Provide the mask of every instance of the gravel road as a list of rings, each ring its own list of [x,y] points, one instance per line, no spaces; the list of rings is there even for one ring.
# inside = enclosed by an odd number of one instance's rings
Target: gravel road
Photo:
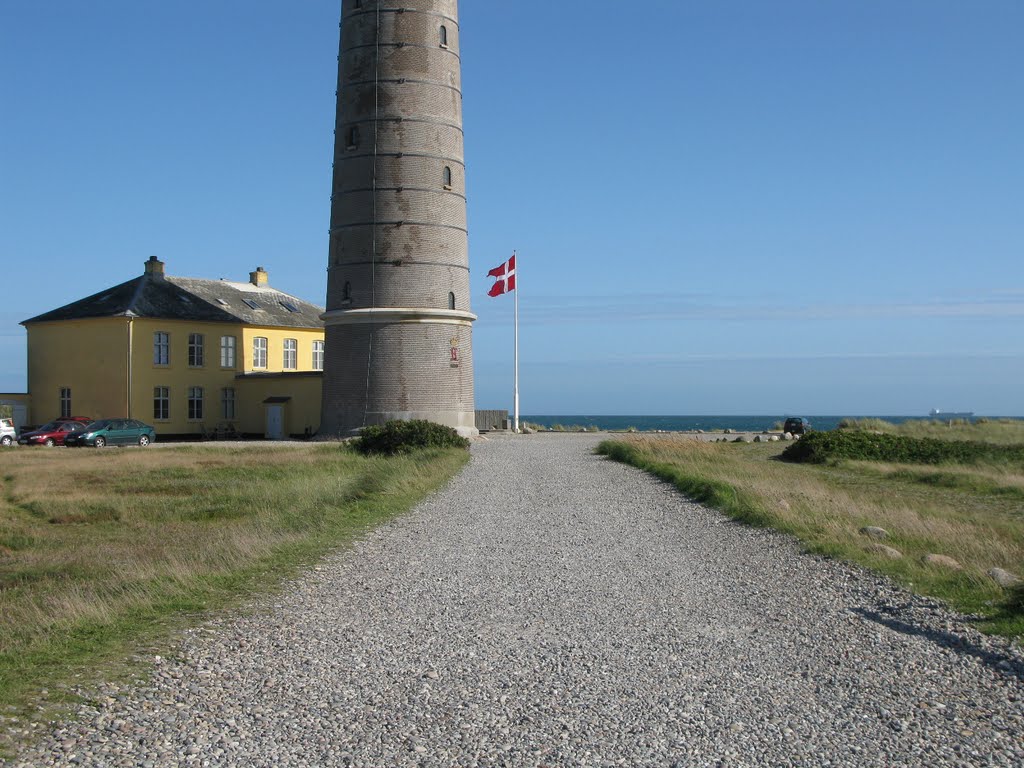
[[[50,738],[14,765],[167,766],[605,766],[1024,766],[1024,658],[1001,641],[986,639],[937,606],[847,566],[806,556],[785,536],[733,524],[641,473],[590,454],[599,436],[498,436],[474,445],[471,465],[447,489],[247,611],[206,624],[189,634],[176,657],[159,661],[148,685],[103,690],[77,723],[55,726]]]

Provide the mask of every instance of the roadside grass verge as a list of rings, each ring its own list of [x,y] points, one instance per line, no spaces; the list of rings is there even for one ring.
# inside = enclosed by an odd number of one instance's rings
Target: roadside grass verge
[[[999,462],[992,464],[930,466],[841,460],[830,464],[796,464],[777,460],[783,447],[779,444],[706,443],[692,440],[638,436],[604,441],[596,450],[607,457],[641,468],[670,483],[687,495],[749,524],[776,529],[797,537],[809,552],[854,562],[889,576],[913,591],[942,599],[958,610],[979,617],[979,627],[988,632],[1019,638],[1024,635],[1024,594],[1019,590],[1004,590],[986,572],[995,567],[1024,576],[1024,509],[1020,495],[1024,488],[1024,467]],[[928,553],[950,556],[961,564],[962,570],[951,570],[922,562]],[[884,528],[890,537],[878,543],[860,532],[866,525]],[[880,543],[899,550],[903,556],[892,560],[873,545]]]
[[[69,698],[70,687],[119,665],[140,648],[167,640],[169,630],[195,622],[198,613],[231,605],[253,592],[273,589],[280,581],[386,519],[404,511],[449,480],[468,460],[467,450],[427,450],[397,457],[365,457],[337,444],[294,447],[188,447],[153,450],[20,449],[4,451],[0,482],[0,714],[23,713]],[[39,691],[50,689],[45,701]]]

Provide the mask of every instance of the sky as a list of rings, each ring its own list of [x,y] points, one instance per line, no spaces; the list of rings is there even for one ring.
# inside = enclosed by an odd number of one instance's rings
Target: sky
[[[1024,416],[1024,4],[1017,0],[655,0],[627,3],[598,0],[462,0],[460,9],[466,153],[477,408],[512,407],[512,296],[489,298],[487,271],[518,251],[521,405],[523,414],[748,414],[925,415],[932,408]],[[25,319],[133,278],[149,255],[159,255],[171,275],[242,280],[260,264],[274,287],[321,305],[325,302],[339,0],[0,1],[0,392],[26,391]]]

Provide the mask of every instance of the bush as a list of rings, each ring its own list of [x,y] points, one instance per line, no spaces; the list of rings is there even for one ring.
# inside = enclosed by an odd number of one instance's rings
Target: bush
[[[971,463],[985,462],[1024,463],[1024,445],[997,445],[988,443],[944,440],[844,430],[838,431],[810,433],[783,451],[782,458],[793,462],[821,464],[842,459],[918,464]]]
[[[354,448],[362,454],[384,454],[391,455],[410,452],[422,448],[469,448],[469,441],[461,436],[452,428],[424,420],[393,420],[381,425],[370,426],[363,429],[359,438],[353,442]]]

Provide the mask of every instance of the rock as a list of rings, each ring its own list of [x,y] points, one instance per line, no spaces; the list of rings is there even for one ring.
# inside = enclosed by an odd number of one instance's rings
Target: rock
[[[962,566],[954,558],[940,554],[928,553],[923,558],[923,563],[952,570],[962,570]]]
[[[741,436],[735,438],[732,442],[737,443],[745,443],[749,441],[749,439],[745,437]]]
[[[762,441],[761,435],[755,435],[752,442],[759,443]]]
[[[987,571],[987,575],[1002,587],[1007,588],[1013,587],[1021,581],[1020,577],[1003,569],[997,567],[993,567]]]
[[[792,440],[793,439],[793,435],[789,432],[785,432],[782,437],[783,440],[788,441]]]
[[[888,531],[880,527],[874,526],[865,526],[860,529],[860,533],[874,539],[881,540],[887,539],[889,535]]]
[[[724,434],[733,434],[734,432],[734,430],[730,428],[727,428],[723,430]]]
[[[882,544],[874,543],[866,546],[865,551],[885,557],[894,560],[902,558],[902,552],[896,549]]]
[[[777,435],[772,435],[768,438],[769,442],[776,442],[780,441],[780,437]]]
[[[790,510],[791,506],[789,502],[785,499],[779,499],[778,504],[779,507],[784,510]]]

